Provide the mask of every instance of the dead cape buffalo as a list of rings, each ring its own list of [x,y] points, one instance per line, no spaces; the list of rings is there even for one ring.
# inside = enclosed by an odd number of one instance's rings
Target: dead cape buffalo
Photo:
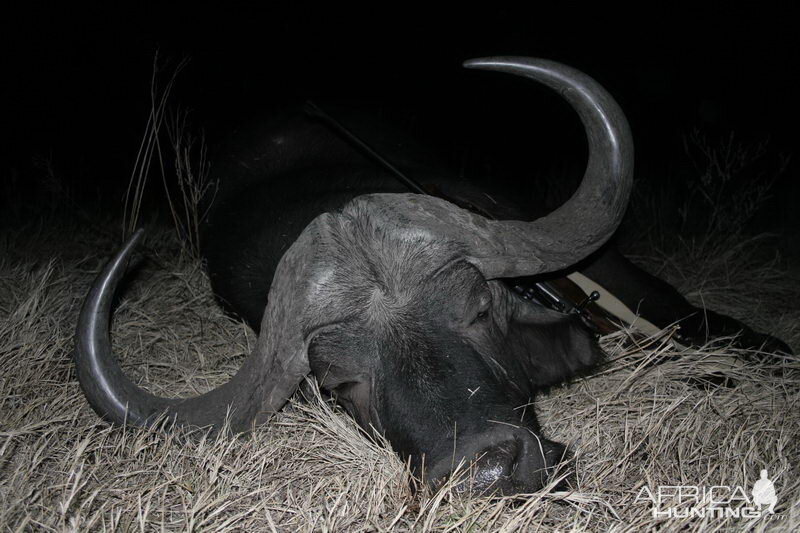
[[[743,332],[741,343],[757,345],[769,340],[728,317],[697,311],[666,284],[636,268],[611,248],[601,249],[620,223],[632,187],[633,143],[625,116],[610,95],[590,77],[563,64],[530,58],[502,57],[467,61],[468,68],[505,72],[540,82],[560,94],[578,113],[588,138],[589,156],[584,177],[576,193],[558,210],[532,221],[523,207],[492,205],[482,191],[452,179],[454,175],[405,153],[394,154],[421,179],[463,201],[492,210],[504,209],[504,220],[491,220],[436,197],[406,193],[394,177],[318,121],[301,114],[282,116],[258,135],[234,140],[235,152],[214,164],[217,175],[225,180],[206,227],[203,250],[215,292],[221,301],[260,332],[255,348],[229,383],[195,398],[167,399],[149,395],[125,376],[111,351],[109,324],[113,294],[140,234],[131,238],[95,281],[80,315],[75,356],[79,381],[93,409],[113,423],[146,424],[165,412],[187,426],[221,426],[227,417],[237,433],[266,421],[283,406],[309,372],[346,408],[363,428],[381,433],[417,473],[434,483],[447,477],[460,460],[474,461],[469,485],[475,490],[511,494],[539,490],[564,453],[564,446],[544,438],[533,409],[517,409],[530,403],[539,389],[560,382],[596,364],[602,356],[595,337],[576,314],[564,314],[524,300],[502,280],[564,270],[584,260],[582,270],[660,327],[684,318],[686,336]]]

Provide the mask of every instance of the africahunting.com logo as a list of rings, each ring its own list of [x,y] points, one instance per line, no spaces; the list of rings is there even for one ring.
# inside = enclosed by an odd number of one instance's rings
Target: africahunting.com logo
[[[635,500],[635,504],[650,504],[653,518],[689,518],[693,517],[704,518],[758,518],[762,516],[773,518],[781,518],[774,513],[777,499],[774,483],[769,479],[767,470],[761,470],[760,477],[749,492],[741,486],[715,485],[711,486],[697,485],[660,485],[652,489],[647,485],[641,488]]]

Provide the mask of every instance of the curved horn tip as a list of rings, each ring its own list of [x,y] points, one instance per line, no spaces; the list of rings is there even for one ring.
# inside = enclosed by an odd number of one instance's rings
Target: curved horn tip
[[[125,248],[131,245],[136,246],[141,240],[145,232],[145,228],[138,228],[128,239],[125,244]]]
[[[544,59],[522,56],[492,56],[488,57],[474,58],[463,61],[462,65],[464,68],[477,69],[490,69],[496,66],[508,66],[517,64],[531,64],[538,63],[549,60],[542,60]]]
[[[115,272],[115,278],[121,278],[124,273],[124,269],[119,269],[118,267],[128,260],[132,253],[137,248],[145,233],[144,228],[139,228],[134,233],[129,236],[115,256],[107,264],[101,276]]]
[[[126,258],[137,248],[145,233],[145,228],[140,228],[136,230],[125,240],[116,254],[107,264],[106,269],[107,269],[113,265],[119,263],[120,258]]]

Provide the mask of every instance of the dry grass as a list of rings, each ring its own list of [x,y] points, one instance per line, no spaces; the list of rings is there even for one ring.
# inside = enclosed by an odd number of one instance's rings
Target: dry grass
[[[737,358],[737,352],[723,344],[681,351],[670,346],[666,336],[638,343],[620,332],[602,340],[611,362],[594,376],[551,391],[537,400],[536,407],[549,438],[569,443],[575,455],[574,472],[564,471],[573,491],[546,490],[521,498],[467,498],[445,487],[437,493],[412,493],[407,469],[389,449],[365,437],[345,413],[321,399],[313,383],[270,424],[246,438],[209,437],[184,431],[108,427],[94,415],[80,392],[70,360],[74,324],[83,294],[115,242],[109,231],[61,230],[0,235],[0,525],[3,531],[223,531],[365,531],[668,530],[700,531],[756,529],[800,530],[800,363],[797,358]],[[150,233],[146,251],[149,260],[133,276],[115,313],[115,346],[129,373],[147,382],[154,392],[175,395],[196,393],[222,382],[233,372],[254,341],[252,331],[223,315],[214,302],[203,269],[165,232]],[[647,504],[634,502],[643,485],[741,485],[749,491],[763,467],[768,469],[779,497],[777,519],[654,519]],[[738,295],[730,299],[725,276],[707,275],[695,296],[757,323],[767,323],[796,349],[800,349],[798,284],[772,275],[773,264],[766,270],[749,271],[750,285],[731,279]],[[714,373],[735,378],[738,386],[703,389],[686,378]],[[700,266],[682,263],[673,270],[689,274]]]
[[[633,260],[652,273],[671,283],[695,305],[715,310],[742,320],[757,330],[777,336],[790,343],[797,351],[800,328],[798,313],[800,299],[800,267],[789,268],[783,263],[780,253],[775,247],[776,237],[768,234],[745,236],[737,233],[715,238],[707,236],[698,239],[676,240],[666,252],[654,245],[648,246],[644,255],[632,255]]]

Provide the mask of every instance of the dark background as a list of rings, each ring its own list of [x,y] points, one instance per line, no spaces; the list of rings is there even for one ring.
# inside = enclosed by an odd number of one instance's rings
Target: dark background
[[[177,81],[173,102],[191,110],[193,125],[204,128],[212,144],[224,139],[228,130],[278,106],[308,98],[324,102],[340,99],[393,112],[423,141],[457,166],[498,176],[523,188],[536,174],[579,175],[585,153],[580,125],[569,109],[546,90],[497,74],[469,72],[459,68],[465,58],[492,55],[528,55],[555,59],[586,71],[609,89],[627,113],[636,140],[637,180],[670,186],[677,195],[697,170],[683,148],[687,134],[697,128],[713,142],[734,133],[745,144],[769,138],[768,153],[752,176],[772,172],[780,155],[796,150],[797,89],[797,18],[781,6],[750,8],[651,7],[646,11],[588,12],[575,5],[556,12],[531,3],[525,8],[442,9],[391,3],[362,10],[261,5],[257,10],[218,6],[102,8],[33,8],[5,17],[5,133],[1,194],[23,203],[42,194],[41,183],[56,173],[73,200],[89,210],[99,202],[119,210],[150,107],[149,88],[155,50],[165,60],[191,59]],[[785,231],[797,224],[797,162],[793,161],[776,184],[769,204],[752,223],[757,230]]]

